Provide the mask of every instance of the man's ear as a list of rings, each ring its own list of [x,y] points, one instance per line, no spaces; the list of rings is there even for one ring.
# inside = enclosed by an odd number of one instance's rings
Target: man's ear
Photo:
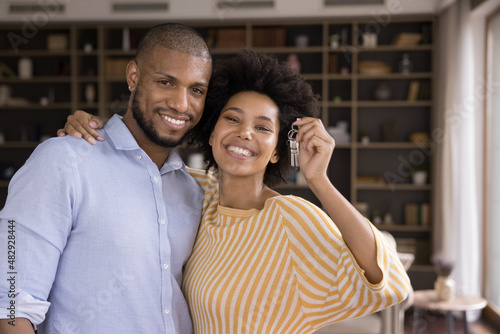
[[[138,84],[138,83],[140,76],[140,72],[137,63],[133,60],[127,64],[126,71],[126,75],[127,83],[131,92],[135,90]]]

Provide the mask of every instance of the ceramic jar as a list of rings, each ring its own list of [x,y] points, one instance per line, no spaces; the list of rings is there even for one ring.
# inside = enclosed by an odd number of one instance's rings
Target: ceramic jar
[[[449,276],[438,276],[435,282],[434,287],[436,294],[437,298],[441,301],[450,301],[454,299],[455,295],[455,281]]]

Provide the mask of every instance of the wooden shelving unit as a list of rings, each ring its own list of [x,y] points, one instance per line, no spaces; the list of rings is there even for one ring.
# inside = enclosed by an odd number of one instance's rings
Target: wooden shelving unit
[[[271,54],[284,62],[291,53],[297,54],[301,64],[301,73],[311,84],[315,92],[321,95],[321,113],[326,127],[334,127],[338,121],[347,122],[351,141],[337,145],[329,171],[330,177],[341,192],[354,203],[363,202],[368,203],[370,219],[374,211],[391,214],[395,224],[382,226],[397,237],[414,238],[432,245],[432,220],[429,226],[405,226],[404,206],[407,202],[432,203],[432,174],[425,185],[414,185],[404,166],[418,157],[428,164],[432,157],[422,146],[409,141],[409,134],[416,132],[432,133],[433,127],[431,122],[434,105],[435,48],[436,24],[434,17],[412,17],[408,18],[393,18],[389,24],[377,27],[378,44],[372,47],[363,46],[362,34],[373,31],[373,19],[332,20],[229,22],[193,22],[192,26],[204,36],[211,47],[214,61],[234,55],[242,47],[251,47],[260,52]],[[26,99],[24,104],[0,105],[0,130],[5,134],[6,142],[0,146],[0,163],[11,163],[20,166],[43,136],[53,136],[73,110],[81,109],[106,117],[125,110],[128,94],[125,82],[125,63],[133,58],[138,39],[154,22],[134,23],[47,25],[15,52],[6,36],[12,32],[22,36],[21,28],[0,25],[0,61],[17,73],[17,61],[24,56],[32,59],[34,71],[32,79],[25,80],[14,77],[1,77],[0,85],[9,86],[13,96]],[[359,64],[364,61],[385,61],[391,68],[390,73],[374,74],[359,73]],[[400,33],[422,33],[422,42],[415,45],[394,45],[393,40]],[[55,33],[67,36],[67,47],[62,50],[47,50],[47,38]],[[384,177],[388,173],[397,176],[395,184],[357,182],[358,177]],[[315,200],[305,187],[290,184],[279,188],[282,193],[295,193]],[[409,84],[418,81],[421,88],[427,87],[427,94],[408,101]],[[410,73],[402,74],[397,67],[404,53],[409,54],[414,66]],[[396,140],[385,141],[382,128],[385,123],[397,124]],[[388,100],[376,100],[373,92],[383,83],[388,86],[392,94]],[[123,50],[123,28],[129,28],[130,49]],[[93,101],[86,101],[85,90],[88,85],[94,86],[95,94]],[[7,181],[0,183],[0,203],[5,202]],[[426,256],[418,256],[420,268],[429,266],[429,249]],[[330,44],[331,35],[340,36],[339,44],[333,48]],[[307,46],[297,46],[296,42],[303,34],[308,41]],[[362,133],[370,135],[370,143],[364,144],[359,140]],[[228,32],[241,37],[233,39],[220,39]],[[42,97],[49,98],[46,105],[39,104]]]

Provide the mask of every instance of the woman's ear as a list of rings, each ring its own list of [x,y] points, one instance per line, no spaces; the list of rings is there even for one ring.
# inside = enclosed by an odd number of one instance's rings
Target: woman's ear
[[[209,142],[208,142],[210,146],[213,146],[213,132],[212,132],[209,138]]]
[[[273,153],[272,158],[271,156],[270,162],[273,163],[273,164],[278,162],[279,160],[279,156],[277,152],[277,151],[276,149]]]

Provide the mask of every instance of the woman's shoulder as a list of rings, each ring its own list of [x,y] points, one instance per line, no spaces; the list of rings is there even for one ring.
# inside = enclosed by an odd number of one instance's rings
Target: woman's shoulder
[[[186,166],[186,170],[196,181],[204,190],[206,192],[212,192],[217,191],[218,187],[218,180],[216,176],[215,176],[213,172],[198,169],[194,169]]]
[[[288,208],[292,210],[299,211],[312,211],[321,210],[317,205],[304,198],[293,195],[278,195],[280,196],[271,197],[269,200],[284,208]]]

